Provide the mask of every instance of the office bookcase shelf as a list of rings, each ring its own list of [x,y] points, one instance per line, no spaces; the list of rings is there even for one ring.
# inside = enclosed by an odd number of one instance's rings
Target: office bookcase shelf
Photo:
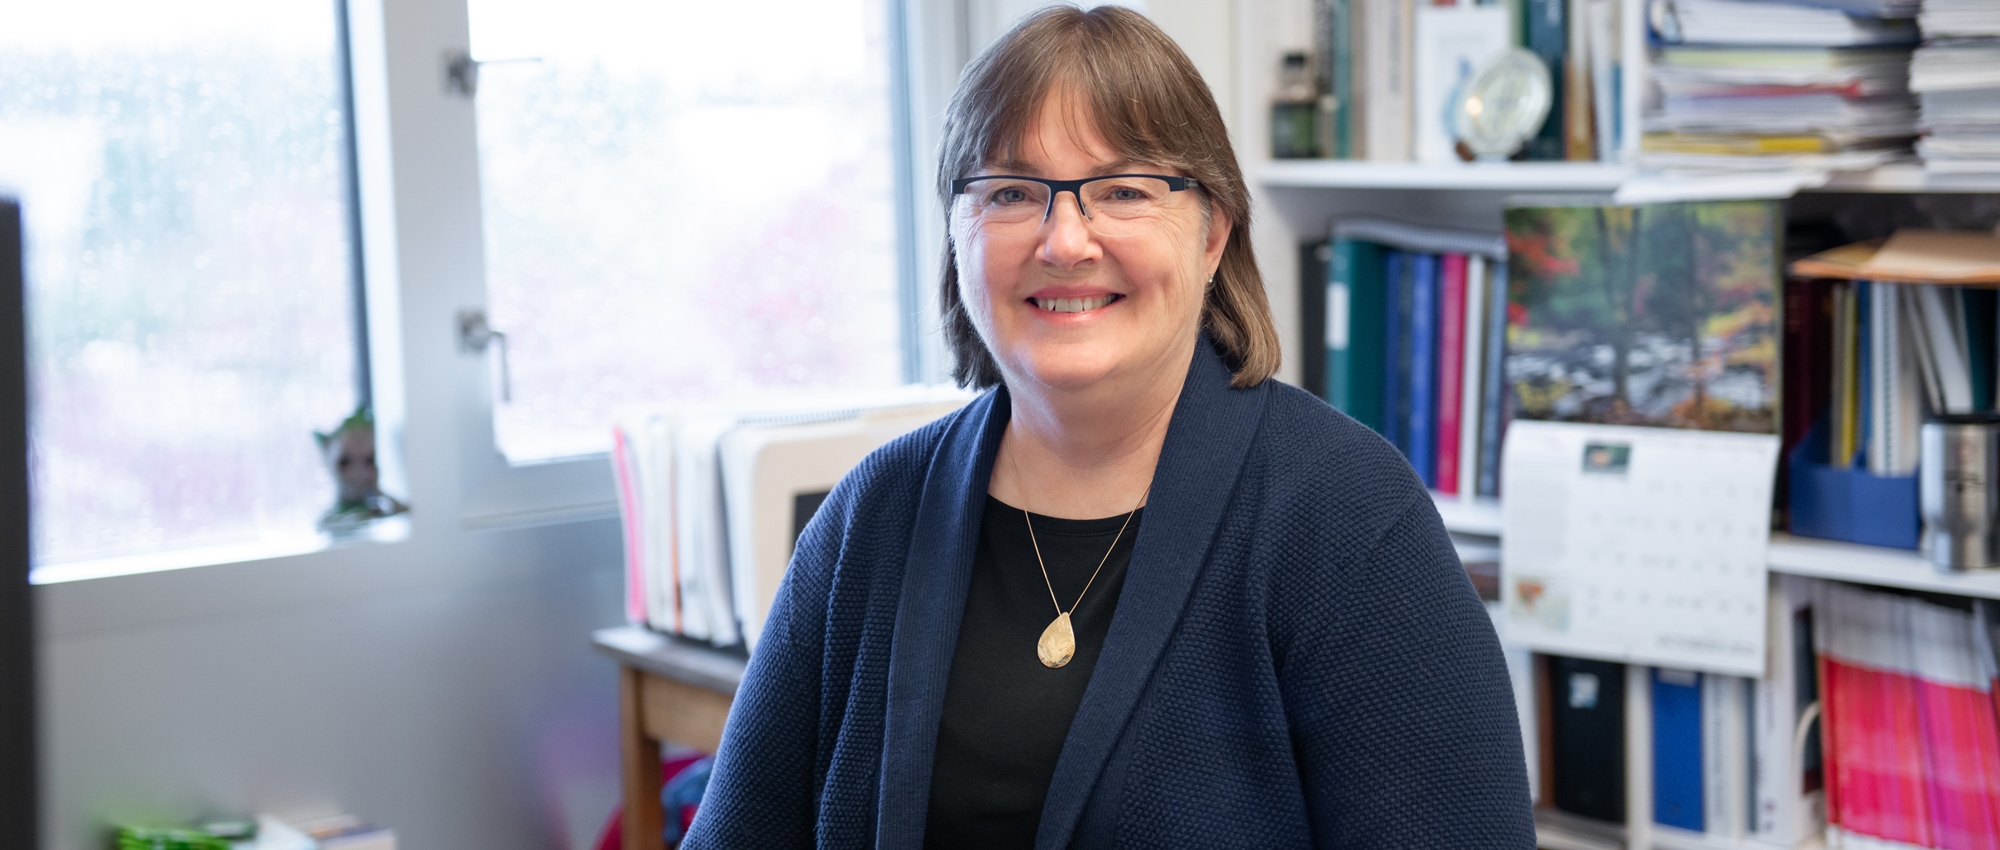
[[[1771,570],[1788,574],[1964,596],[2000,599],[2000,572],[1949,574],[1937,572],[1919,553],[1912,550],[1892,549],[1774,533],[1770,548]]]
[[[1258,179],[1263,186],[1277,188],[1351,188],[1544,192],[1551,191],[1612,192],[1631,176],[1630,170],[1617,164],[1590,162],[1519,162],[1459,164],[1435,164],[1341,160],[1283,160],[1266,162],[1259,167]]]
[[[1502,534],[1502,520],[1499,500],[1488,498],[1466,498],[1433,492],[1432,499],[1447,530],[1456,534],[1498,537]]]
[[[1773,532],[1769,549],[1769,569],[1785,574],[1972,597],[2000,599],[2000,571],[1956,574],[1939,573],[1917,551],[1870,546]],[[1455,534],[1500,538],[1502,528],[1500,501],[1491,499],[1463,500],[1455,496],[1433,493],[1433,501],[1447,530]]]
[[[1894,193],[2000,193],[2000,174],[1943,174],[1927,171],[1917,164],[1893,164],[1865,171],[1833,173],[1825,186],[1819,187],[1818,191]]]
[[[1556,810],[1544,808],[1536,810],[1537,846],[1543,850],[1627,850],[1626,830],[1623,826],[1588,820]],[[1653,850],[1789,850],[1786,846],[1750,838],[1735,839],[1705,834],[1655,823],[1652,827],[1649,844]]]
[[[1600,162],[1516,162],[1453,164],[1304,159],[1298,160],[1267,160],[1255,166],[1258,183],[1270,189],[1364,189],[1517,192],[1615,192],[1632,179],[1663,180],[1659,175],[1641,173],[1621,164]],[[2000,193],[2000,174],[1938,174],[1914,164],[1893,164],[1862,171],[1841,171],[1801,178],[1805,191],[1871,193]]]

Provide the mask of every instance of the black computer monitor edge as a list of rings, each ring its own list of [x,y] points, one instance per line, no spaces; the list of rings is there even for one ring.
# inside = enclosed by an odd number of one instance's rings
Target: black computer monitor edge
[[[25,297],[21,206],[12,199],[0,195],[0,826],[10,841],[24,841],[25,848],[39,845],[38,817],[34,624],[28,575],[30,566]]]

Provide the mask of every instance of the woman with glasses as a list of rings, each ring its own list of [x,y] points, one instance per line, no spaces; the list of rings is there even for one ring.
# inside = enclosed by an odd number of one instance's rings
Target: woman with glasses
[[[1496,636],[1419,479],[1384,440],[1305,393],[1272,380],[1280,350],[1249,241],[1250,199],[1213,98],[1189,60],[1145,17],[1117,7],[1049,9],[1024,21],[969,65],[946,117],[939,186],[949,228],[939,300],[959,383],[990,391],[965,408],[878,451],[840,483],[804,533],[740,691],[686,848],[1167,848],[1530,848],[1535,845],[1518,720]]]

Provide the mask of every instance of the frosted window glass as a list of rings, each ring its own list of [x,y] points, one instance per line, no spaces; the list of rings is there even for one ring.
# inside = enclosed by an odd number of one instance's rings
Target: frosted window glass
[[[886,386],[901,382],[887,11],[882,0],[771,0],[759,3],[471,0],[473,54],[482,61],[477,101],[489,317],[510,338],[513,401],[496,404],[496,435],[503,453],[516,462],[604,451],[616,411],[627,405],[710,398],[748,391]]]
[[[357,403],[334,9],[329,0],[64,0],[9,3],[0,32],[0,181],[22,196],[27,230],[34,542],[38,562],[312,535],[316,515],[333,501],[333,482],[321,465],[311,431],[335,425]]]

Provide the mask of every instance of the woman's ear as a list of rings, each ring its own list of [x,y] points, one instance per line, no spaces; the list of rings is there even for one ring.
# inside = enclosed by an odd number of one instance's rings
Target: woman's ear
[[[1229,213],[1217,207],[1211,212],[1206,230],[1206,242],[1204,246],[1204,255],[1205,267],[1213,271],[1219,268],[1222,255],[1232,233],[1234,222]]]

